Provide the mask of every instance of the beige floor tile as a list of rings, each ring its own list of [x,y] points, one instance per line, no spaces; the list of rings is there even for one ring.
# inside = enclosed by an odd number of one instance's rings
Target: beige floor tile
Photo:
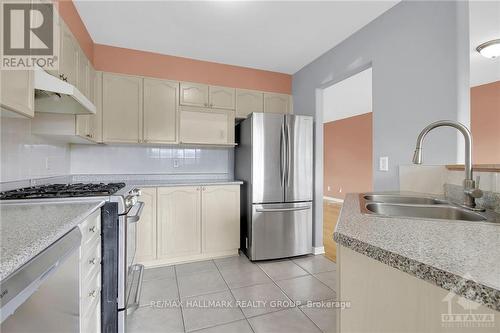
[[[297,302],[318,301],[323,300],[332,299],[336,297],[335,292],[312,276],[311,275],[291,279],[278,281],[277,283],[283,290],[288,297],[293,300]]]
[[[251,318],[250,317],[249,321],[255,333],[321,333],[317,326],[305,315],[297,308],[293,308]]]
[[[247,318],[272,312],[281,310],[287,307],[293,306],[291,300],[273,283],[267,283],[269,284],[264,284],[241,288],[233,289],[232,292],[236,300],[240,302],[240,306],[244,314]]]
[[[183,300],[183,305],[182,309],[186,331],[191,331],[223,324],[239,320],[245,317],[240,309],[236,304],[236,302],[229,291],[225,291],[218,293],[188,298]]]

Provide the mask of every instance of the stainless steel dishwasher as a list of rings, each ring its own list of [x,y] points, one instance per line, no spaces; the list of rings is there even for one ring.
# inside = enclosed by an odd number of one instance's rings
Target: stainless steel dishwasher
[[[1,293],[0,303],[1,307],[0,311],[1,323],[0,329],[1,333],[18,332],[79,332],[80,328],[79,307],[79,249],[82,236],[80,230],[76,227],[28,262],[22,266],[2,281],[0,285]]]

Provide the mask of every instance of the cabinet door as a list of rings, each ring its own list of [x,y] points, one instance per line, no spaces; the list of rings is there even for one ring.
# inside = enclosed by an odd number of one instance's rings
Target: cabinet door
[[[92,83],[91,88],[92,92],[91,93],[92,100],[96,108],[96,115],[89,115],[90,119],[90,131],[91,137],[94,141],[98,142],[102,142],[102,72],[97,72],[91,68],[91,74],[90,79]]]
[[[202,188],[202,248],[203,252],[214,252],[238,249],[240,244],[240,190],[238,185],[227,185],[223,186],[206,186]]]
[[[158,259],[169,258],[192,255],[201,253],[201,220],[200,216],[201,204],[201,190],[197,187],[166,187],[162,188],[158,188],[158,218],[157,222],[158,234]]]
[[[79,49],[78,56],[78,71],[77,76],[78,80],[77,87],[83,95],[90,99],[90,63],[81,49]]]
[[[142,212],[140,220],[137,225],[136,236],[136,258],[137,262],[156,260],[157,240],[157,226],[156,211],[157,207],[156,203],[157,197],[156,192],[156,188],[143,188],[141,191],[141,195],[138,200],[144,202],[145,206]]]
[[[234,142],[234,112],[229,111],[215,110],[211,110],[203,109],[206,111],[186,110],[182,110],[180,113],[180,143],[213,144],[226,144]]]
[[[24,116],[32,118],[34,115],[34,75],[33,71],[27,70],[0,70],[0,103],[1,107],[9,111],[14,111]]]
[[[61,21],[60,28],[60,35],[61,33],[60,42],[60,60],[59,69],[60,77],[64,79],[69,83],[78,86],[78,72],[79,66],[78,61],[80,49],[77,43],[73,36],[65,24]]]
[[[179,83],[171,81],[151,79],[144,78],[144,83],[144,141],[155,143],[175,143],[177,140],[177,109],[178,103]]]
[[[264,112],[269,113],[279,113],[286,114],[291,113],[291,108],[290,95],[283,94],[269,93],[264,93]]]
[[[142,136],[142,90],[142,78],[131,76],[103,73],[103,142],[137,143]]]
[[[183,105],[190,106],[209,107],[209,89],[207,85],[193,83],[189,83],[182,82],[180,85],[180,104]]]
[[[209,86],[209,106],[212,108],[217,108],[235,110],[235,89],[231,88],[216,86]]]
[[[236,118],[245,118],[253,112],[264,112],[264,96],[263,92],[241,89],[236,89]]]

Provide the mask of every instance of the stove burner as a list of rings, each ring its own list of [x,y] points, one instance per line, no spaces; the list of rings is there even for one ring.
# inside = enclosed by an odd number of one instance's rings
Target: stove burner
[[[77,197],[110,196],[125,186],[125,183],[74,183],[72,184],[53,184],[29,187],[2,192],[0,192],[0,200],[25,199],[54,198]]]

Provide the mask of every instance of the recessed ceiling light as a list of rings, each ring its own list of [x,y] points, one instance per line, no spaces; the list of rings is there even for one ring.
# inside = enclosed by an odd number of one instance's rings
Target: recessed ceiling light
[[[496,39],[480,44],[476,49],[481,55],[487,58],[494,59],[500,56],[500,39]]]

